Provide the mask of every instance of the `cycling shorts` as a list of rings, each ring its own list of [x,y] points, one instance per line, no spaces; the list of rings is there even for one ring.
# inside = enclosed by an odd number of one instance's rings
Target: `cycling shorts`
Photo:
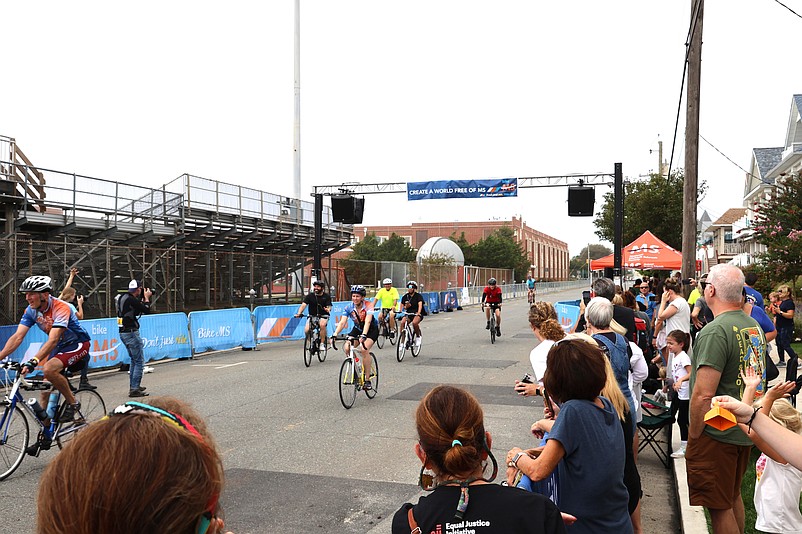
[[[387,315],[388,313],[392,313],[396,311],[392,308],[381,308],[381,313]]]
[[[57,353],[51,357],[62,362],[64,368],[74,372],[82,369],[88,363],[90,342],[86,341],[84,342],[77,342],[69,346],[65,351]]]
[[[421,321],[424,319],[424,316],[422,315],[417,316],[417,315],[401,311],[403,312],[397,312],[396,318],[397,320],[401,320],[406,319],[408,315],[410,321],[416,318],[417,317],[419,317]]]
[[[485,305],[489,307],[492,311],[501,307],[501,303],[497,302],[486,302]]]
[[[375,342],[378,338],[379,334],[378,326],[371,325],[367,333],[367,337]],[[363,333],[363,329],[359,327],[355,327],[347,334],[355,338],[359,338]]]

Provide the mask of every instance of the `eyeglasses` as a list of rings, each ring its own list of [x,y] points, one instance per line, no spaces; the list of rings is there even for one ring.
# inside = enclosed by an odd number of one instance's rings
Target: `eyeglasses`
[[[648,291],[649,287],[650,286],[640,286],[640,289],[647,289]]]

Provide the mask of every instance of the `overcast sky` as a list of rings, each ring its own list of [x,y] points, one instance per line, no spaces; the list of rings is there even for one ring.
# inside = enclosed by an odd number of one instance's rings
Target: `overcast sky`
[[[635,179],[657,169],[658,139],[664,140],[664,159],[670,159],[692,0],[636,1],[564,0],[560,2],[514,1],[361,1],[301,0],[301,111],[302,197],[307,201],[314,185],[538,176],[590,172],[612,172],[614,162],[622,162],[625,177]],[[185,172],[283,195],[293,195],[293,0],[144,2],[7,2],[3,7],[2,41],[4,53],[0,134],[13,137],[37,166],[95,177],[158,187]],[[793,93],[802,93],[802,74],[798,60],[802,20],[773,0],[708,0],[705,5],[700,134],[742,167],[748,168],[752,147],[783,146]],[[529,226],[567,242],[572,256],[596,238],[591,218],[568,218],[565,189],[522,189],[517,198],[407,202],[405,194],[367,196],[364,224],[405,224],[417,221],[472,221],[521,215]],[[701,206],[715,219],[727,209],[741,205],[745,173],[702,141],[700,145],[700,176],[711,188]],[[673,167],[684,167],[684,100]],[[802,0],[783,0],[787,6],[802,14]],[[598,206],[607,187],[598,187]]]

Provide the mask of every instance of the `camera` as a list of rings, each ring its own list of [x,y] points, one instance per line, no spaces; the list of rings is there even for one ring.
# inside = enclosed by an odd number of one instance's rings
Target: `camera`
[[[534,383],[534,380],[532,376],[528,373],[527,373],[521,378],[520,382],[525,383],[530,383],[528,384]]]

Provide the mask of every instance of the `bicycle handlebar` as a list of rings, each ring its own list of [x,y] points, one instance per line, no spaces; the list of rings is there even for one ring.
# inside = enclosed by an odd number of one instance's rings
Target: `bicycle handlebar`
[[[330,336],[332,348],[335,350],[339,350],[336,345],[336,340],[346,341],[350,341],[353,345],[356,340],[355,346],[359,346],[362,345],[362,341],[358,338],[349,335],[343,336],[334,336]]]
[[[294,317],[299,318],[306,317],[310,318],[312,317],[316,317],[320,319],[326,319],[330,318],[330,315],[319,315],[321,316],[305,314],[301,313],[302,314],[294,314]]]

